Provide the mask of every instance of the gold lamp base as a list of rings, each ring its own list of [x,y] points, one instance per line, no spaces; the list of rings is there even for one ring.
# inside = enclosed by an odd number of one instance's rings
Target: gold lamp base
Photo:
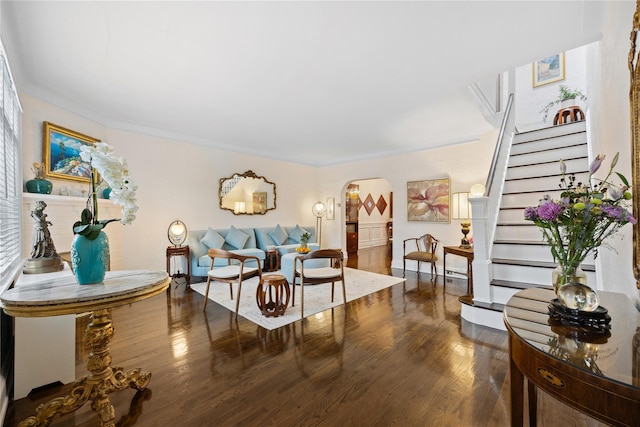
[[[469,240],[467,236],[470,231],[470,227],[471,223],[468,221],[462,221],[461,225],[461,229],[463,234],[463,238],[461,239],[461,243],[459,247],[467,249],[472,247]]]

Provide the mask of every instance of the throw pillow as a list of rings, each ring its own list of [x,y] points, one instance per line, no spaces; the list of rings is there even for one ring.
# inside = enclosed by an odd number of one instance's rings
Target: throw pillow
[[[222,249],[225,239],[218,233],[210,228],[209,227],[205,235],[201,240],[202,243],[209,248]]]
[[[275,229],[271,232],[270,231],[269,236],[272,238],[276,245],[281,245],[287,240],[288,236],[288,235],[284,229],[278,224]]]
[[[308,232],[297,224],[296,227],[291,232],[288,237],[299,243],[300,243],[300,239],[302,235],[303,234]]]
[[[231,225],[230,230],[225,239],[227,243],[234,247],[238,249],[243,249],[249,237],[249,235]]]

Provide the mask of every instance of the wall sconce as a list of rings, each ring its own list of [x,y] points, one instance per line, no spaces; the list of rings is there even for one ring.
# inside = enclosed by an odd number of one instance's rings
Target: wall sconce
[[[326,197],[327,204],[326,202],[327,208],[327,220],[334,220],[335,218],[335,198],[333,197],[328,197],[327,199]]]
[[[327,213],[326,205],[320,201],[319,201],[314,204],[312,208],[312,212],[317,219],[316,230],[317,230],[318,244],[321,248],[321,227],[322,217]]]
[[[464,237],[461,240],[460,248],[471,248],[471,245],[467,236],[470,231],[470,227],[471,207],[469,201],[470,192],[461,192],[452,194],[453,200],[453,212],[452,219],[457,220],[461,220],[461,229]]]
[[[246,203],[243,201],[238,201],[234,203],[234,213],[245,213],[246,211]]]
[[[175,246],[181,246],[186,239],[188,233],[186,225],[180,220],[174,220],[170,225],[168,229],[168,238],[171,243]]]

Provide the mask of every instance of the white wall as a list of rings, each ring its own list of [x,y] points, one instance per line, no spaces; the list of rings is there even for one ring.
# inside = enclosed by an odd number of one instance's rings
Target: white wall
[[[124,227],[123,269],[165,269],[165,250],[169,244],[166,233],[170,222],[179,217],[192,230],[210,227],[224,228],[232,224],[241,227],[277,225],[315,224],[315,218],[311,212],[311,206],[317,200],[316,189],[317,169],[310,167],[208,148],[191,144],[107,128],[25,94],[20,94],[24,109],[23,124],[23,166],[25,181],[32,178],[30,164],[42,160],[42,121],[48,121],[100,139],[112,145],[128,162],[131,175],[138,187],[138,215],[132,225],[123,226],[114,222],[107,227]],[[236,216],[219,208],[218,197],[218,180],[230,176],[235,172],[243,172],[250,169],[276,183],[277,209],[264,215]],[[70,181],[53,180],[55,195],[62,186],[77,188],[83,187]],[[62,253],[66,248],[56,247]],[[57,218],[50,218],[55,225]]]
[[[315,168],[214,149],[108,128],[23,93],[21,97],[24,109],[23,130],[23,156],[24,180],[31,179],[30,164],[42,159],[42,121],[48,121],[100,139],[112,145],[116,151],[127,159],[131,174],[138,186],[138,215],[133,224],[125,226],[115,223],[107,227],[124,227],[123,268],[165,269],[166,230],[171,221],[179,217],[191,229],[201,229],[209,226],[223,228],[233,224],[240,227],[276,225],[315,224],[310,206],[316,201],[332,197],[341,202],[348,182],[379,177],[386,180],[394,194],[394,238],[396,242],[430,232],[442,240],[443,245],[458,245],[461,236],[459,224],[407,222],[406,217],[406,181],[450,177],[452,192],[467,191],[472,184],[485,181],[495,142],[495,132],[488,133],[483,139],[453,146],[348,164],[321,168]],[[218,208],[218,179],[250,169],[277,184],[277,209],[264,215],[238,216]],[[323,220],[323,246],[346,248],[344,224],[344,203],[336,207],[336,221]],[[402,267],[402,246],[397,243],[394,247],[394,266]],[[83,188],[70,181],[53,180],[55,194],[63,186]]]
[[[526,64],[515,69],[515,88],[517,99],[515,110],[516,126],[519,131],[526,131],[551,126],[556,112],[560,107],[551,109],[545,121],[543,121],[544,113],[540,112],[548,103],[555,100],[559,94],[559,86],[564,85],[573,90],[579,90],[587,96],[587,101],[576,100],[576,104],[586,113],[589,102],[593,91],[587,86],[587,62],[588,46],[565,51],[565,79],[557,82],[550,83],[533,88],[532,64]],[[560,52],[550,52],[550,56]]]
[[[627,62],[630,46],[629,38],[635,7],[635,2],[610,2],[609,13],[607,17],[607,27],[601,45],[599,58],[594,54],[589,57],[588,68],[593,71],[589,74],[589,85],[593,88],[592,93],[590,117],[593,153],[606,153],[608,163],[618,151],[621,155],[616,169],[631,180],[631,149],[629,88],[629,73]],[[627,294],[638,305],[638,292],[633,275],[632,262],[632,227],[626,226],[613,238],[609,239],[610,249],[603,248],[600,252],[599,261],[600,280],[604,289]]]
[[[475,183],[485,183],[494,149],[498,131],[489,131],[478,140],[452,146],[347,164],[324,167],[319,172],[319,194],[321,198],[332,197],[342,200],[348,182],[374,178],[388,181],[393,192],[393,223],[394,229],[393,268],[402,268],[402,240],[429,232],[441,240],[442,245],[459,245],[461,237],[460,224],[456,221],[449,223],[407,222],[407,203],[406,190],[408,181],[443,178],[450,178],[451,192],[466,191]],[[323,239],[324,245],[345,247],[345,220],[344,203],[336,211],[336,221],[323,222],[324,235]],[[448,268],[465,271],[466,267],[465,260],[453,256],[448,264]],[[442,250],[440,250],[439,271],[442,275]],[[415,269],[415,265],[409,266],[408,268]]]

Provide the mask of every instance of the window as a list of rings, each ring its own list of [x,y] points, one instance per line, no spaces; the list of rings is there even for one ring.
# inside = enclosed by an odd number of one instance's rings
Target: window
[[[20,266],[21,234],[21,193],[20,149],[21,109],[15,87],[12,80],[4,51],[0,44],[0,186],[0,291],[6,289],[11,283]]]

